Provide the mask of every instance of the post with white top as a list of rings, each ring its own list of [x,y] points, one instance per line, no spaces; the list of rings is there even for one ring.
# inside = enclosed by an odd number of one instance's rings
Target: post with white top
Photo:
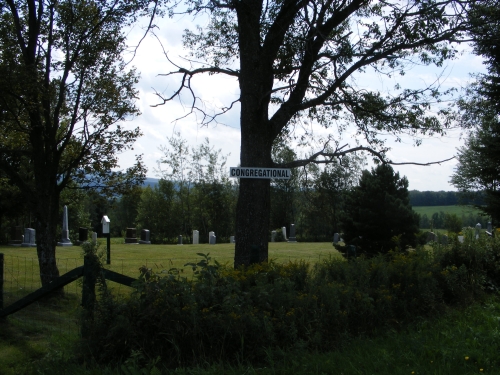
[[[107,238],[107,257],[106,264],[110,264],[110,221],[108,217],[109,216],[104,215],[101,221],[102,225],[102,232]]]

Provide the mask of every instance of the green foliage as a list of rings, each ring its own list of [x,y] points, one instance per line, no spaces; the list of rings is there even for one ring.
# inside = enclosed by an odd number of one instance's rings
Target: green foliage
[[[462,220],[455,214],[446,214],[445,217],[444,222],[444,226],[448,231],[453,233],[457,233],[461,232],[462,228]]]
[[[353,188],[349,195],[345,210],[343,226],[344,239],[346,243],[358,246],[363,253],[373,255],[380,253],[386,253],[397,245],[393,241],[394,236],[400,236],[399,245],[403,248],[415,245],[415,235],[418,231],[418,215],[413,212],[409,204],[408,181],[405,177],[400,178],[399,173],[395,173],[390,165],[380,165],[370,172],[365,170],[360,178],[359,185]]]
[[[500,262],[500,241],[484,239],[474,243],[470,237],[464,244],[454,241],[450,247],[436,245],[431,251],[418,250],[407,253],[390,253],[369,258],[358,258],[349,262],[332,258],[324,260],[312,266],[302,261],[279,264],[272,262],[235,269],[217,263],[207,254],[200,254],[201,261],[188,264],[195,270],[195,279],[189,280],[174,269],[157,273],[143,267],[133,295],[126,299],[106,301],[107,314],[96,317],[96,326],[88,343],[88,354],[100,362],[124,361],[136,352],[147,353],[149,359],[160,357],[164,366],[173,367],[205,363],[244,361],[261,363],[271,350],[321,350],[339,346],[342,342],[358,335],[368,335],[386,329],[399,328],[410,322],[442,312],[448,304],[466,304],[484,295],[485,288],[491,288],[499,282]]]
[[[221,150],[215,150],[206,138],[202,144],[190,149],[187,145],[187,141],[181,138],[179,133],[168,139],[168,145],[160,148],[164,155],[158,162],[163,177],[159,182],[158,186],[144,189],[138,208],[137,226],[143,229],[150,229],[152,243],[177,243],[178,234],[191,240],[192,230],[199,230],[200,242],[207,242],[210,230],[215,232],[219,242],[228,242],[230,236],[234,234],[234,212],[236,204],[236,195],[237,191],[226,175],[225,167],[227,156],[221,155]]]
[[[458,217],[462,227],[473,227],[479,222],[485,229],[490,218],[484,215],[480,209],[470,206],[455,205],[453,206],[428,206],[412,207],[413,210],[420,215],[420,229],[430,229],[432,225],[432,229],[447,229],[445,225],[445,220],[448,215],[453,215]]]
[[[475,3],[469,13],[469,27],[471,36],[474,42],[475,52],[483,57],[489,73],[476,75],[477,81],[468,87],[464,96],[458,103],[461,125],[466,129],[470,129],[464,146],[459,148],[457,157],[458,163],[450,182],[465,196],[474,198],[484,193],[485,206],[479,207],[496,221],[500,220],[499,212],[500,204],[500,178],[498,170],[500,159],[500,124],[498,116],[500,105],[500,59],[497,40],[500,36],[500,4],[498,0],[488,0]]]

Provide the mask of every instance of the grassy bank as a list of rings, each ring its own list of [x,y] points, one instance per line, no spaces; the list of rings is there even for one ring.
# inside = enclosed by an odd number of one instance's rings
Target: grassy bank
[[[93,341],[87,341],[92,355],[83,361],[81,354],[86,348],[73,349],[78,340],[78,323],[75,318],[73,330],[55,329],[63,317],[78,317],[79,289],[75,282],[75,292],[55,301],[42,302],[35,307],[45,315],[33,315],[36,324],[19,318],[23,314],[31,314],[28,309],[11,316],[0,325],[0,374],[219,374],[445,374],[500,373],[499,344],[500,299],[497,294],[487,296],[481,289],[485,280],[498,281],[495,265],[499,258],[496,243],[486,238],[474,243],[474,253],[472,258],[469,244],[454,244],[448,253],[440,246],[426,251],[352,262],[334,261],[338,255],[329,244],[271,244],[272,257],[283,261],[274,266],[258,265],[253,272],[234,271],[229,267],[204,267],[195,284],[183,281],[173,274],[150,275],[139,284],[140,294],[116,302],[104,299],[96,316],[101,320]],[[150,265],[161,264],[162,259],[192,260],[188,246],[163,246],[154,253]],[[207,341],[192,361],[169,362],[170,370],[164,369],[171,345],[189,355],[200,342],[199,338]],[[114,244],[129,260],[137,260],[137,250],[143,255],[154,249]],[[99,366],[94,361],[105,351],[113,350],[114,345],[122,363],[118,369],[102,358]],[[206,246],[214,260],[216,251],[227,252],[233,244]],[[224,346],[226,357],[216,347],[223,330],[232,344]],[[310,261],[312,269],[299,262],[282,265],[293,256]],[[179,251],[176,258],[162,258],[166,250]],[[137,344],[125,350],[119,349],[122,341]],[[193,249],[194,255],[205,252],[200,246]],[[191,270],[185,266],[185,273],[191,280]],[[144,265],[148,255],[134,266]],[[78,248],[60,250],[80,252]],[[189,257],[179,258],[184,251]]]
[[[149,360],[150,364],[138,365],[142,358],[147,360],[147,353],[138,354],[120,367],[95,366],[75,362],[71,349],[72,339],[52,332],[49,327],[33,330],[28,327],[19,327],[10,321],[0,325],[0,373],[4,375],[25,374],[65,374],[92,374],[127,375],[131,374],[228,375],[254,374],[271,375],[309,375],[313,374],[354,375],[368,374],[381,375],[440,374],[444,375],[495,374],[500,373],[500,331],[499,327],[500,309],[500,297],[492,296],[483,301],[465,308],[453,309],[436,319],[423,320],[400,332],[392,330],[381,332],[374,337],[353,339],[347,342],[338,350],[321,353],[309,353],[302,351],[287,353],[269,350],[262,366],[252,366],[242,362],[238,365],[218,364],[207,367],[183,368],[170,371],[154,365],[154,361]]]

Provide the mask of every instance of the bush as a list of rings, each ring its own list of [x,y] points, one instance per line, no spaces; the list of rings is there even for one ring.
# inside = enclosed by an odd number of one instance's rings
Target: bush
[[[237,361],[262,362],[268,349],[291,350],[295,348],[321,350],[338,346],[347,338],[361,334],[370,334],[379,327],[399,327],[418,318],[442,311],[446,303],[464,303],[480,295],[486,280],[498,280],[498,241],[484,241],[474,253],[465,249],[473,243],[459,244],[457,240],[448,248],[438,245],[430,251],[418,250],[407,253],[392,252],[367,259],[362,257],[348,262],[340,258],[330,258],[311,266],[303,261],[280,264],[272,262],[235,270],[219,264],[205,254],[197,264],[189,264],[194,270],[194,278],[190,280],[181,276],[176,269],[157,273],[143,267],[134,293],[127,299],[100,298],[93,328],[87,347],[92,357],[103,362],[127,360],[133,353],[146,353],[150,360],[160,357],[162,362],[171,367],[223,361]]]

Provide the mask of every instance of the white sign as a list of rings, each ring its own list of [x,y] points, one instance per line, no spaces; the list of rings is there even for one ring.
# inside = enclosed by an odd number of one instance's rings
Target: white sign
[[[281,168],[266,168],[244,167],[230,167],[230,177],[235,178],[244,178],[267,179],[290,179],[291,175],[291,169]]]

